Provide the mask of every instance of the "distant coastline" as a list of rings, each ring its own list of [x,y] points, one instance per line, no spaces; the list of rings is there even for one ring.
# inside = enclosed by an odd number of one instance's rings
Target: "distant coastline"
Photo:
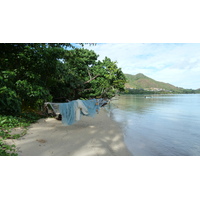
[[[127,82],[125,85],[126,91],[122,93],[129,94],[199,94],[200,92],[200,88],[198,89],[186,89],[179,87],[177,87],[171,84],[158,81],[148,77],[141,73],[134,75],[129,74],[125,74],[127,81]]]

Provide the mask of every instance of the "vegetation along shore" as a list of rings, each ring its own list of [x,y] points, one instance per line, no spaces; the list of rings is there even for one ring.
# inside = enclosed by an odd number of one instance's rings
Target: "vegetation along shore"
[[[45,115],[43,108],[44,102],[65,102],[79,99],[100,98],[112,98],[117,92],[124,91],[124,85],[127,79],[119,67],[118,69],[116,62],[107,57],[105,57],[102,61],[98,60],[98,56],[94,51],[90,50],[84,49],[84,44],[56,43],[0,43],[0,66],[1,70],[0,79],[0,149],[0,155],[16,155],[14,145],[10,146],[5,143],[5,139],[12,139],[20,136],[26,134],[26,129],[29,125]],[[11,135],[11,130],[17,127],[21,127],[22,131],[16,135],[17,134]]]
[[[95,98],[111,99],[117,94],[146,94],[179,93],[200,93],[200,89],[196,90],[179,88],[172,85],[156,81],[142,74],[132,75],[123,73],[121,69],[117,66],[117,62],[106,57],[102,60],[97,59],[99,56],[92,50],[85,49],[83,43],[76,44],[66,43],[0,43],[0,67],[1,71],[0,76],[0,156],[14,155],[18,155],[15,143],[9,142],[9,140],[16,140],[27,134],[31,124],[36,122],[41,119],[48,125],[51,120],[44,121],[44,119],[49,119],[49,115],[45,112],[44,106],[45,102],[55,102],[59,103],[72,101],[77,99],[84,100]],[[102,141],[112,152],[113,150],[108,144],[112,139],[108,138]],[[112,132],[106,124],[107,129],[107,133]],[[101,132],[97,124],[94,127]],[[70,151],[69,155],[75,155]],[[97,120],[101,121],[99,115]],[[106,115],[101,115],[104,119]],[[105,127],[101,124],[102,129]],[[80,137],[76,139],[80,140]]]

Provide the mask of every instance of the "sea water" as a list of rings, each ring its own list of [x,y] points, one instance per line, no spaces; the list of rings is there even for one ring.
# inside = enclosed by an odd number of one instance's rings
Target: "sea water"
[[[123,127],[125,144],[131,153],[136,156],[200,156],[200,94],[179,94],[177,95],[154,95],[150,96],[138,95],[123,95],[116,99],[111,101],[110,108],[110,116]]]

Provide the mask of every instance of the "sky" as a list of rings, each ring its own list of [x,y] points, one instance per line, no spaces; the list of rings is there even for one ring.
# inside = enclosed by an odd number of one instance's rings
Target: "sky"
[[[105,56],[109,57],[113,61],[117,61],[117,66],[125,73],[134,75],[138,73],[142,73],[147,76],[156,80],[171,84],[178,87],[182,87],[186,89],[196,89],[200,88],[200,43],[98,43],[94,46],[85,45],[85,48],[93,50],[99,55],[98,60],[104,60]]]

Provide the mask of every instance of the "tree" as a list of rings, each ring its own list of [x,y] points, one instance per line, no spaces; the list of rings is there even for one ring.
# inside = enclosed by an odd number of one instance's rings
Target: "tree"
[[[16,44],[0,44],[0,67],[1,71],[0,78],[0,106],[4,111],[4,113],[16,113],[22,110],[35,109],[43,105],[45,101],[63,101],[66,99],[72,100],[80,98],[86,98],[99,96],[106,97],[113,97],[117,91],[121,91],[124,89],[125,77],[120,69],[118,69],[117,64],[106,57],[103,61],[97,60],[98,56],[94,51],[81,48],[75,48],[72,44],[66,43],[57,43],[53,44],[49,43],[42,43],[34,44],[30,43]]]
[[[18,44],[12,44],[0,44],[0,51],[2,52],[0,56],[0,63],[1,75],[0,73],[1,84],[0,88],[1,102],[2,106],[9,108],[12,105],[8,104],[8,99],[12,99],[10,102],[16,101],[16,99],[20,101],[23,109],[33,108],[43,104],[44,100],[51,100],[52,96],[49,91],[51,84],[54,84],[54,79],[56,79],[55,71],[60,63],[59,59],[63,57],[66,48],[73,46],[70,44],[32,44],[28,43]],[[9,93],[11,96],[8,97]],[[20,109],[17,110],[20,112]]]
[[[83,98],[98,97],[96,96],[106,97],[110,98],[110,97],[114,96],[117,91],[124,91],[124,86],[126,79],[122,71],[117,67],[116,62],[112,62],[107,56],[102,62],[97,60],[98,56],[94,51],[85,49],[76,49],[66,52],[65,57],[65,69],[66,71],[62,73],[63,78],[58,79],[63,81],[63,85],[62,89],[67,86],[68,89],[65,89],[66,94],[66,98],[70,99],[70,100],[74,99]],[[64,94],[61,90],[60,93]]]

